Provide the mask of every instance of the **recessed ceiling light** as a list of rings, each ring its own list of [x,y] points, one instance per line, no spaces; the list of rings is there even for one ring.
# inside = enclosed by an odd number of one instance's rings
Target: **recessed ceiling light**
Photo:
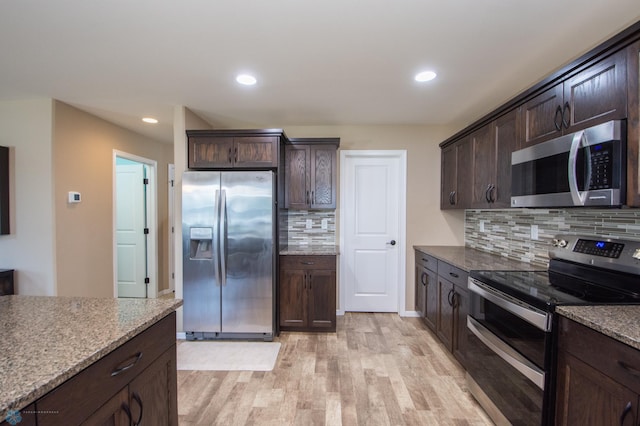
[[[246,74],[241,74],[236,77],[236,81],[241,84],[246,85],[252,85],[256,84],[257,80],[254,76]]]
[[[432,71],[424,71],[419,73],[414,77],[417,82],[424,82],[432,80],[436,77],[436,73]]]
[[[154,118],[150,117],[146,117],[142,118],[142,121],[146,123],[153,124],[157,124],[158,122],[158,120]]]

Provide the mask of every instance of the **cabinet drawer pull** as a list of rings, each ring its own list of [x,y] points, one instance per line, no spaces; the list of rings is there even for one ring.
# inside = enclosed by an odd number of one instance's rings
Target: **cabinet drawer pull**
[[[421,283],[426,286],[428,284],[427,279],[428,276],[426,272],[422,272],[421,279]]]
[[[140,397],[135,391],[132,395],[132,399],[136,401],[139,406],[140,410],[139,417],[138,415],[138,419],[135,423],[134,421],[133,424],[135,426],[141,425],[142,420],[143,416],[143,403]]]
[[[303,261],[299,263],[302,263],[300,264],[307,265],[313,265],[316,263],[312,261]]]
[[[570,114],[571,114],[571,110],[569,102],[566,102],[563,109],[562,114],[562,122],[564,126],[564,127],[568,129],[571,123],[571,119]]]
[[[454,291],[455,290],[451,289],[448,294],[447,296],[447,300],[450,306],[453,306],[453,299]]]
[[[132,417],[130,409],[128,405],[129,404],[127,404],[123,402],[121,406],[121,409],[124,411],[128,418],[128,424],[131,425],[132,423]]]
[[[238,151],[237,146],[234,150],[234,163],[237,163],[238,159]]]
[[[632,410],[632,404],[629,400],[626,405],[620,417],[620,425],[623,426],[624,426],[624,422],[627,416]]]
[[[422,258],[422,262],[423,261],[427,263],[429,262],[429,259],[425,258]]]
[[[459,275],[455,273],[451,272],[449,272],[449,275],[455,278],[459,278]]]
[[[639,378],[640,378],[640,370],[637,369],[624,362],[619,360],[618,362],[619,366],[626,370],[629,373]]]
[[[112,377],[120,374],[136,365],[139,360],[140,360],[142,356],[142,352],[138,352],[138,353],[134,355],[127,359],[127,361],[133,358],[134,358],[132,362],[128,364],[123,367],[116,368],[111,374]]]
[[[233,149],[229,148],[228,153],[228,163],[232,163],[232,150]]]
[[[562,106],[558,105],[555,112],[554,119],[554,125],[557,131],[561,131],[563,122],[562,111]]]

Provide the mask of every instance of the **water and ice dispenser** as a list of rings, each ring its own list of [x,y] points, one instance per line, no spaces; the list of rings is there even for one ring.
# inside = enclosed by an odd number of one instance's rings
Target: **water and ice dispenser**
[[[190,230],[190,259],[212,259],[213,255],[213,229],[209,227],[192,227]]]

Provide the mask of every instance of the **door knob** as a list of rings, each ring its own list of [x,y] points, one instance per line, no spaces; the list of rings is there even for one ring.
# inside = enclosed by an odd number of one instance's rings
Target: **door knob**
[[[391,240],[388,244],[393,245],[391,246],[395,246],[396,245],[396,241],[395,240]]]

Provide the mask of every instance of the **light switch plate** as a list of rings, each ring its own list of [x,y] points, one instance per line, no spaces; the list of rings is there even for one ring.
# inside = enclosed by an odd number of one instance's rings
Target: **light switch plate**
[[[312,221],[311,219],[307,219],[306,222],[306,229],[311,229],[312,227]]]

